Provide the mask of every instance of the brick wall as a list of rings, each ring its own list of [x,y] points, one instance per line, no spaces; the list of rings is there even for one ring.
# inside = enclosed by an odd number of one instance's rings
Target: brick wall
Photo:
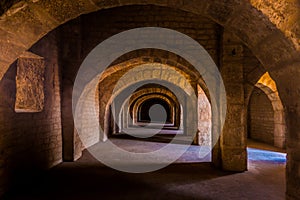
[[[198,139],[197,144],[208,146],[212,147],[210,146],[212,145],[211,142],[212,138],[211,136],[212,130],[211,132],[212,126],[212,120],[211,105],[209,101],[202,88],[198,85],[197,87],[198,93]]]
[[[248,124],[249,122],[248,136],[253,139],[273,145],[274,143],[274,113],[273,108],[271,102],[266,95],[261,89],[257,88],[255,88],[250,99],[249,108],[249,113]]]
[[[16,113],[14,110],[16,90],[16,84],[15,80],[16,74],[16,64],[13,64],[0,83],[0,92],[1,96],[0,101],[0,170],[1,177],[0,182],[0,195],[15,179],[17,175],[22,173],[29,175],[33,170],[44,169],[48,168],[57,164],[62,161],[62,149],[60,111],[60,97],[58,69],[58,53],[56,45],[56,34],[49,34],[45,39],[38,43],[32,48],[32,52],[45,58],[45,85],[44,89],[45,95],[45,106],[42,112],[34,113]]]
[[[130,6],[128,7],[124,7],[105,10],[87,15],[81,17],[81,21],[82,37],[85,41],[81,43],[83,48],[82,54],[84,55],[89,52],[99,43],[105,39],[113,35],[126,30],[139,27],[161,27],[174,29],[191,37],[200,43],[208,51],[215,61],[218,61],[218,33],[220,26],[211,20],[202,16],[196,15],[178,10],[154,6]]]

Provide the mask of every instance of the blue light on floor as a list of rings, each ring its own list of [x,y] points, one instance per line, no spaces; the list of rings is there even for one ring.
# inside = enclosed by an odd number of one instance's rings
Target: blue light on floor
[[[286,153],[282,153],[270,151],[258,149],[251,148],[247,148],[248,152],[248,160],[253,161],[263,161],[267,162],[282,163],[286,163]]]

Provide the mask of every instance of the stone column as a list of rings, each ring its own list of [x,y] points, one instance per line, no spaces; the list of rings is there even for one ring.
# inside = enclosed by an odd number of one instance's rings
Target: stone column
[[[283,104],[286,111],[286,122],[287,128],[286,133],[287,164],[286,169],[286,200],[294,200],[299,199],[300,195],[300,131],[299,127],[300,121],[300,108],[299,104],[300,100],[300,86],[299,82],[300,72],[299,68],[300,66],[300,62],[295,62],[292,64],[288,63],[288,66],[281,66],[281,68],[275,68],[270,70],[270,75],[273,76],[276,81],[279,94]]]
[[[77,158],[80,157],[82,148],[80,139],[77,134],[75,130],[73,114],[72,109],[72,98],[74,81],[77,73],[78,69],[82,62],[81,53],[81,37],[80,20],[77,20],[62,29],[60,33],[61,48],[61,52],[60,65],[62,77],[61,96],[61,104],[62,126],[63,148],[63,161],[73,161]]]
[[[243,65],[243,47],[242,43],[238,40],[236,36],[226,31],[224,31],[221,48],[222,48],[221,67],[221,72],[225,87],[226,91],[227,101],[227,109],[225,123],[221,134],[220,141],[221,150],[222,166],[223,170],[234,171],[245,171],[247,168],[247,158],[245,133],[244,120],[244,108]]]

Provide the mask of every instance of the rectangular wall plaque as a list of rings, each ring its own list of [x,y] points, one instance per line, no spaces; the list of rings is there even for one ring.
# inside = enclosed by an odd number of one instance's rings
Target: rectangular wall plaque
[[[23,55],[18,59],[17,64],[16,87],[16,92],[15,111],[19,113],[22,112],[41,112],[44,107],[44,79],[45,65],[44,58],[26,51],[26,54]]]

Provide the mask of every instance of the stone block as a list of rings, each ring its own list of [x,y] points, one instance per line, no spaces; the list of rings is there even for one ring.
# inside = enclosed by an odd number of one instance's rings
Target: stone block
[[[246,147],[239,147],[237,148],[225,147],[223,145],[222,150],[222,166],[223,170],[227,171],[242,172],[246,170],[247,170],[247,156]]]
[[[15,112],[41,112],[44,107],[44,79],[45,63],[43,58],[34,55],[33,57],[22,57],[18,59],[17,66],[16,87],[16,91]]]

